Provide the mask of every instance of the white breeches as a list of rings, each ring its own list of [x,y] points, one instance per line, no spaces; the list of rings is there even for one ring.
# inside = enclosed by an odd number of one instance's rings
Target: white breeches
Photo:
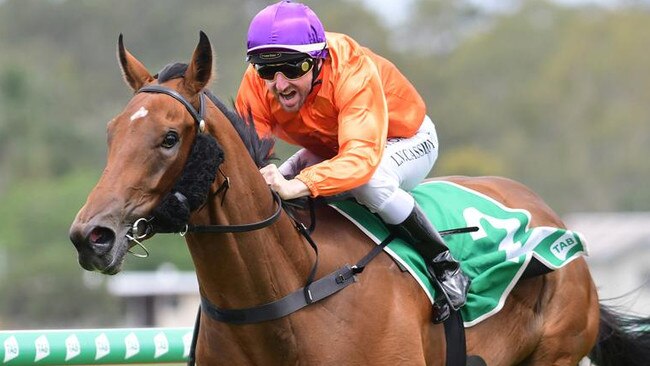
[[[423,123],[417,133],[409,138],[389,138],[386,145],[382,158],[374,174],[367,183],[354,189],[349,192],[358,202],[377,214],[388,224],[398,224],[404,221],[412,211],[414,206],[414,199],[408,192],[416,186],[425,178],[432,168],[438,156],[438,140],[435,126],[429,117],[425,116]],[[286,176],[295,176],[300,170],[325,160],[305,149],[301,149],[279,167],[280,172]]]

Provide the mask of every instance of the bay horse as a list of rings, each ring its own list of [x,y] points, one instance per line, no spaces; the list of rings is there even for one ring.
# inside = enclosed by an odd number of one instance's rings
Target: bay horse
[[[213,148],[192,163],[200,167],[202,160],[213,162],[206,185],[203,178],[190,177],[188,187],[205,185],[198,197],[176,197],[176,208],[190,225],[219,225],[223,227],[245,227],[252,223],[267,223],[250,229],[231,232],[188,232],[185,238],[194,264],[202,297],[222,309],[246,308],[277,300],[303,286],[317,257],[286,212],[278,211],[278,202],[258,171],[271,148],[269,141],[258,138],[250,122],[225,108],[215,97],[203,101],[212,73],[212,47],[203,31],[188,65],[175,65],[154,76],[124,47],[121,34],[118,43],[118,58],[126,83],[136,92],[123,110],[108,123],[108,155],[106,168],[70,227],[70,238],[78,252],[78,261],[83,268],[108,274],[118,273],[128,250],[151,234],[138,233],[139,221],[152,215],[183,179],[195,143],[202,136],[214,139]],[[402,272],[388,256],[380,255],[359,275],[356,282],[332,296],[279,319],[249,324],[230,324],[202,314],[196,345],[196,360],[202,365],[445,365],[445,345],[443,326],[431,322],[431,302],[413,279]],[[624,326],[644,323],[624,323],[622,317],[599,305],[597,292],[584,259],[580,258],[556,271],[519,281],[500,312],[466,330],[468,353],[482,357],[488,365],[576,365],[589,353],[601,365],[647,365],[650,359],[648,332]],[[312,236],[319,248],[320,262],[315,279],[364,256],[374,244],[355,226],[325,204],[317,210],[318,224]],[[448,177],[442,178],[480,192],[510,207],[526,209],[532,214],[531,226],[565,227],[561,220],[534,192],[519,183],[500,177]]]

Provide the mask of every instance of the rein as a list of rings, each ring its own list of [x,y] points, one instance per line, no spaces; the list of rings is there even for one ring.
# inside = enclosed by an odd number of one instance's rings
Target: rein
[[[247,224],[231,225],[186,225],[186,232],[201,233],[238,233],[258,230],[271,225],[279,219],[282,211],[282,202],[278,193],[272,190],[271,191],[273,197],[274,203],[277,207],[274,213],[266,219],[256,222]]]

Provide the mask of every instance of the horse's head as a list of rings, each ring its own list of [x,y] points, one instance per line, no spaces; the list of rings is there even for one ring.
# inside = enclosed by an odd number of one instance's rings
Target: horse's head
[[[133,56],[124,48],[121,34],[118,43],[118,57],[125,81],[136,93],[123,110],[107,124],[108,154],[106,166],[101,177],[76,217],[70,229],[70,238],[77,250],[80,265],[87,270],[96,270],[108,274],[118,273],[127,252],[134,243],[126,236],[131,236],[134,222],[143,217],[150,217],[153,211],[173,189],[184,169],[200,127],[197,115],[189,112],[193,109],[199,110],[202,98],[201,91],[211,79],[212,53],[210,43],[206,35],[201,31],[200,40],[186,69],[175,77],[157,79]],[[180,99],[158,91],[146,90],[160,88],[180,94]],[[188,101],[189,105],[183,105],[182,100]]]

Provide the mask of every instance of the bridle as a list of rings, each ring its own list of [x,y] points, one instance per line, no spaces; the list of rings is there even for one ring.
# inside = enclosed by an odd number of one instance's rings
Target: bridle
[[[271,191],[276,209],[268,218],[254,223],[234,225],[193,225],[187,224],[180,234],[184,236],[187,232],[202,233],[237,233],[257,230],[271,225],[278,220],[282,211],[281,199],[275,191]],[[170,96],[179,102],[185,107],[192,117],[196,125],[197,135],[205,133],[206,129],[204,117],[205,113],[205,91],[199,92],[199,107],[198,111],[188,100],[175,90],[161,85],[146,85],[135,93],[151,93],[164,94]],[[135,221],[126,236],[130,241],[139,246],[144,250],[145,254],[130,252],[136,256],[141,257],[148,257],[148,251],[141,241],[152,236],[156,233],[166,233],[175,232],[161,228],[154,229],[152,222],[156,217],[142,218]],[[219,172],[224,176],[224,180],[221,186],[217,189],[216,194],[222,192],[226,192],[230,185],[230,180],[219,168]],[[178,201],[189,207],[187,198],[180,192],[177,191],[172,193]]]

